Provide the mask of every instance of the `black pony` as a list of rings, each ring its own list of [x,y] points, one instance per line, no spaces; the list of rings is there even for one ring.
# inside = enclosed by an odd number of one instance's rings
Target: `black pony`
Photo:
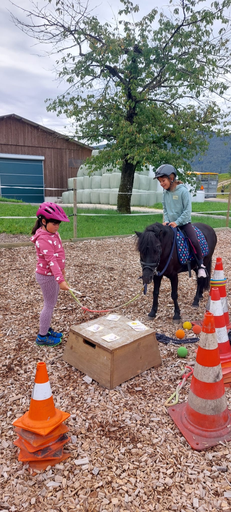
[[[178,303],[178,273],[188,271],[187,264],[183,265],[179,262],[173,229],[167,225],[163,225],[158,222],[147,227],[143,233],[136,232],[138,237],[137,244],[137,249],[140,253],[140,257],[142,269],[142,277],[144,285],[150,284],[154,279],[153,304],[152,309],[148,316],[154,318],[156,315],[158,307],[158,298],[161,282],[163,275],[169,278],[171,282],[171,296],[174,303],[174,313],[173,320],[180,320],[180,311]],[[208,273],[206,278],[197,278],[197,290],[192,306],[199,307],[199,301],[203,296],[203,291],[209,289],[211,272],[212,257],[217,241],[216,233],[213,228],[205,224],[199,223],[192,224],[198,227],[204,235],[207,241],[209,249],[209,253],[204,259],[204,264]],[[198,266],[196,260],[191,260],[191,268],[197,273]]]

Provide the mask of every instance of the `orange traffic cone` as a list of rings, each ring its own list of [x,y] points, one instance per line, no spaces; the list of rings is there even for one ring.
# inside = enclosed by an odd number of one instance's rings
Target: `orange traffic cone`
[[[173,420],[192,448],[199,451],[216,445],[221,441],[227,441],[231,440],[231,414],[227,407],[225,392],[220,362],[220,358],[215,328],[214,317],[210,312],[206,312],[205,315],[197,354],[196,361],[187,403],[183,403],[169,408],[168,411]]]
[[[27,412],[21,417],[13,422],[13,425],[24,429],[45,436],[48,434],[71,415],[55,408],[51,389],[48,376],[45,362],[39,362],[37,365],[37,369],[35,379],[34,388],[33,388],[29,411]]]
[[[69,431],[69,428],[65,425],[63,423],[49,433],[45,436],[28,431],[18,427],[14,427],[14,430],[22,440],[29,444],[30,446],[34,448],[34,451],[42,448],[43,447],[53,444],[61,436]],[[32,449],[29,451],[33,451]]]
[[[28,442],[24,439],[19,436],[15,442],[14,440],[14,445],[18,446],[18,447],[28,451],[30,454],[36,452],[36,453],[38,457],[38,452],[42,458],[42,454],[43,450],[44,450],[46,454],[50,453],[51,449],[55,449],[54,451],[61,447],[69,441],[70,439],[67,434],[64,434],[60,436],[59,435],[58,439],[53,442],[49,442],[49,440],[45,441],[47,442],[42,445],[43,446],[35,447]],[[46,438],[48,436],[44,436],[46,440]]]
[[[226,325],[228,330],[231,328],[230,319],[229,321],[228,305],[226,293],[226,279],[224,276],[224,274],[222,262],[222,258],[218,257],[220,258],[217,258],[213,277],[210,281],[210,294],[207,305],[206,307],[207,311],[211,311],[210,306],[211,308],[211,291],[215,286],[215,288],[219,287],[220,296]]]
[[[216,332],[221,363],[226,362],[230,362],[231,367],[231,348],[230,344],[224,315],[220,295],[219,288],[212,288],[211,291],[210,312],[214,315],[215,328]]]

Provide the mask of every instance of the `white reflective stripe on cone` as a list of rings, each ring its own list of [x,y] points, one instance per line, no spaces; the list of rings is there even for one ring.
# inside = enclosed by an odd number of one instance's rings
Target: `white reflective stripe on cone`
[[[210,307],[210,312],[215,316],[219,317],[223,315],[223,310],[221,301],[220,299],[218,300],[211,300]]]
[[[227,327],[225,326],[226,327],[216,328],[217,340],[219,344],[222,343],[227,343],[229,340],[227,331]]]
[[[228,312],[228,310],[227,297],[221,297],[221,299],[220,299],[222,304],[223,312],[226,313]]]
[[[209,383],[219,382],[223,378],[222,373],[221,366],[220,364],[216,366],[212,367],[205,367],[201,365],[197,362],[195,366],[193,374],[196,379],[204,383],[204,382]]]
[[[49,399],[52,395],[51,387],[49,381],[45,383],[35,383],[33,388],[32,395],[32,399],[40,401],[43,400]]]
[[[226,396],[224,395],[220,398],[212,400],[203,399],[197,396],[193,393],[191,389],[190,388],[188,398],[188,402],[191,408],[195,411],[201,414],[206,415],[212,415],[217,414],[217,415],[221,414],[226,410],[227,406]]]
[[[218,280],[223,280],[224,278],[224,271],[222,270],[214,270],[214,274],[212,279],[215,280],[220,281]]]

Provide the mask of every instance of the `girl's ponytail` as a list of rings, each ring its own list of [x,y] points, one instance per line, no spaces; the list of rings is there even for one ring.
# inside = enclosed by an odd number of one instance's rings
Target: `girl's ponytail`
[[[43,224],[42,223],[42,217],[38,217],[40,218],[37,218],[36,222],[32,229],[31,233],[33,236],[36,232],[38,228],[39,229]]]

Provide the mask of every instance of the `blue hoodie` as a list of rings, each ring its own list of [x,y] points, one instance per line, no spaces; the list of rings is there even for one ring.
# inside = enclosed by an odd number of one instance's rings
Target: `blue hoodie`
[[[176,186],[175,191],[163,190],[163,204],[164,222],[176,222],[177,226],[181,226],[191,222],[191,196],[187,188],[184,184],[180,184]]]

